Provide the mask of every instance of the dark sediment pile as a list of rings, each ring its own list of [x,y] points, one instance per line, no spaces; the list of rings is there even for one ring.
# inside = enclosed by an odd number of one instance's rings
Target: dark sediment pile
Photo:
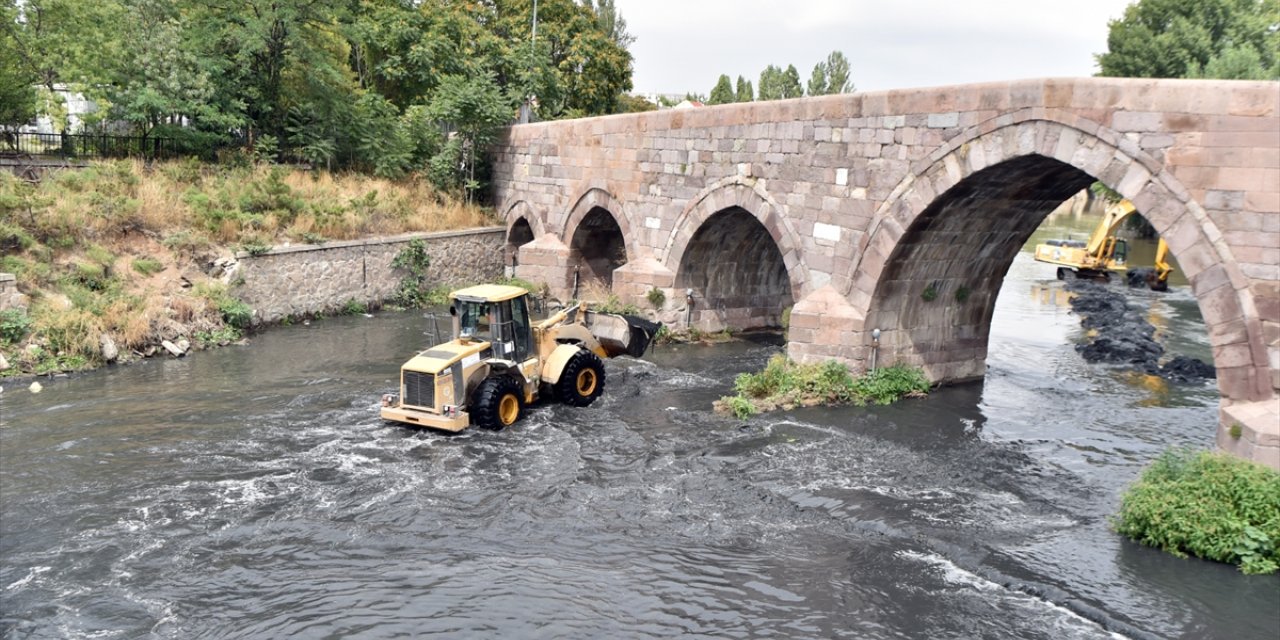
[[[1077,345],[1076,350],[1090,363],[1130,364],[1143,372],[1178,382],[1190,382],[1217,377],[1214,367],[1199,360],[1177,355],[1162,366],[1159,361],[1164,354],[1164,347],[1154,339],[1155,329],[1138,310],[1132,309],[1124,295],[1101,284],[1085,281],[1074,281],[1066,285],[1075,295],[1071,301],[1072,309],[1082,316],[1081,323],[1085,328],[1096,330],[1097,334],[1088,344]]]

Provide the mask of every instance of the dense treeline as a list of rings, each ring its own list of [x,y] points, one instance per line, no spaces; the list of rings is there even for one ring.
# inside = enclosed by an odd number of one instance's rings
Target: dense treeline
[[[85,124],[135,135],[176,138],[191,151],[232,146],[249,149],[258,157],[286,155],[321,166],[354,168],[393,178],[411,171],[425,171],[437,186],[455,190],[471,179],[469,150],[481,147],[528,102],[535,118],[547,119],[611,113],[619,110],[620,97],[631,88],[632,59],[626,47],[633,40],[611,0],[539,0],[534,40],[532,0],[27,0],[0,4],[0,125],[19,125],[44,112],[65,127],[66,111],[56,87],[82,93],[100,107]]]
[[[817,63],[811,73],[807,84],[802,84],[799,72],[794,65],[788,65],[785,70],[775,65],[768,65],[759,75],[759,94],[755,93],[751,82],[742,76],[738,76],[735,85],[727,75],[721,75],[709,95],[708,104],[717,104],[784,99],[811,96],[851,93],[855,88],[850,78],[850,68],[848,60],[841,51],[833,51],[826,59]]]

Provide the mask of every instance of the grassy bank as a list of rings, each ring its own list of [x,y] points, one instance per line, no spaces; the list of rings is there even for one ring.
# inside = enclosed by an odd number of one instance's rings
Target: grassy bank
[[[743,418],[762,412],[805,406],[848,404],[887,404],[903,397],[919,397],[926,394],[931,386],[921,370],[902,366],[883,367],[856,378],[845,365],[834,361],[800,365],[781,355],[775,355],[761,372],[740,374],[735,381],[735,395],[727,396],[716,402],[716,410]]]
[[[164,340],[197,348],[238,340],[249,323],[251,311],[232,296],[228,284],[205,274],[213,260],[238,250],[259,251],[276,245],[483,226],[496,222],[490,213],[435,191],[425,180],[390,181],[359,175],[342,175],[254,165],[224,166],[185,160],[147,166],[135,161],[102,162],[85,169],[62,171],[35,185],[0,172],[0,271],[16,274],[20,291],[28,297],[27,309],[0,311],[0,357],[9,365],[0,376],[30,375],[83,369],[157,353]]]
[[[1257,574],[1275,573],[1280,567],[1280,473],[1251,462],[1220,453],[1174,449],[1165,452],[1151,464],[1123,496],[1120,510],[1113,522],[1116,531],[1143,544],[1161,549],[1183,558],[1188,555],[1238,565],[1244,573]]]

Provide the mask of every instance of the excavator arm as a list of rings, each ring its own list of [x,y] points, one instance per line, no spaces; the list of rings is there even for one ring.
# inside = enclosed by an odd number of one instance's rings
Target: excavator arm
[[[1168,279],[1173,270],[1172,266],[1167,260],[1169,251],[1168,246],[1165,240],[1161,238],[1158,243],[1157,250],[1154,260],[1154,280],[1148,283],[1151,289],[1158,291],[1168,291]]]
[[[1115,231],[1124,220],[1136,211],[1130,200],[1124,199],[1107,207],[1103,220],[1092,233],[1086,246],[1086,251],[1088,255],[1100,261],[1105,260],[1115,242]]]

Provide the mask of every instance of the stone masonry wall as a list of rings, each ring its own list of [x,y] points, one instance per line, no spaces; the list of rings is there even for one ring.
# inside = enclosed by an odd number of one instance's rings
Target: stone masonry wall
[[[8,273],[0,273],[0,311],[12,308],[25,308],[27,304],[26,296],[20,293],[17,287],[16,277],[12,274]]]
[[[370,240],[331,242],[321,246],[280,247],[261,255],[237,254],[239,274],[233,293],[255,310],[255,322],[274,322],[293,316],[302,316],[334,311],[352,300],[367,305],[378,305],[392,296],[404,274],[390,266],[394,258],[412,239],[425,239],[430,260],[429,281],[450,285],[493,281],[503,273],[502,250],[505,234],[502,228],[484,228],[464,231],[406,235]]]

